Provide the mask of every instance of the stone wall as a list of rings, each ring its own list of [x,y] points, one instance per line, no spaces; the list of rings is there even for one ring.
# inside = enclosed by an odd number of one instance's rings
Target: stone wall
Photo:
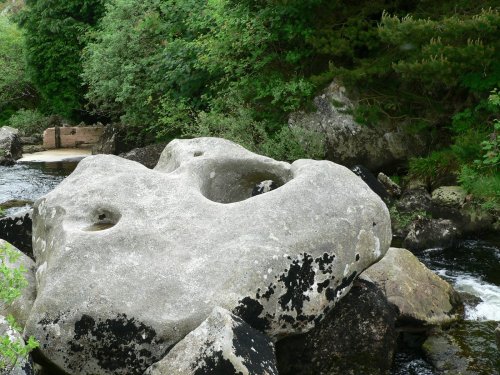
[[[93,126],[91,127],[69,127],[49,128],[44,131],[43,138],[43,145],[45,149],[64,148],[89,148],[98,141],[102,134],[104,127],[100,126]]]

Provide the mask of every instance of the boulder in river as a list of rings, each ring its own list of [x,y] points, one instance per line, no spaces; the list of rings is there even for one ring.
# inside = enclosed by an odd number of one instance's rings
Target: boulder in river
[[[142,374],[148,366],[163,358],[168,349],[201,324],[216,306],[226,309],[275,340],[286,336],[308,331],[316,325],[348,291],[357,275],[384,255],[391,241],[390,218],[385,204],[363,181],[346,168],[328,161],[298,160],[291,165],[254,154],[231,142],[216,137],[173,141],[166,147],[155,169],[151,170],[138,163],[109,155],[90,156],[81,161],[76,170],[51,192],[34,204],[34,251],[37,264],[38,295],[28,321],[26,332],[39,338],[43,355],[69,373],[88,374]],[[273,180],[279,186],[272,191],[251,197],[256,183]]]
[[[4,249],[7,248],[14,254],[14,257],[6,257],[6,266],[10,269],[19,269],[23,268],[26,271],[22,273],[27,282],[27,286],[21,290],[21,295],[9,304],[0,299],[0,314],[5,316],[12,315],[20,326],[24,327],[36,297],[35,264],[32,259],[31,259],[6,241],[0,239],[0,248]]]
[[[408,323],[414,325],[438,325],[448,323],[459,318],[459,310],[462,305],[458,294],[449,283],[442,279],[426,267],[408,250],[391,247],[382,260],[369,268],[362,274],[374,282],[383,292],[390,303],[396,306],[398,311],[398,320],[402,323]]]
[[[6,126],[0,128],[0,165],[10,165],[14,164],[16,160],[22,158],[22,146],[18,132],[19,130]]]
[[[358,279],[350,291],[316,327],[307,333],[283,339],[276,344],[279,370],[281,375],[353,374],[386,375],[391,367],[397,341],[396,320],[396,311],[378,287],[370,282]]]
[[[274,346],[269,337],[254,329],[238,317],[221,308],[215,308],[211,314],[201,325],[191,332],[170,351],[165,358],[148,368],[143,375],[235,375],[244,374],[253,375],[278,375],[274,350]]]
[[[434,219],[426,217],[419,217],[409,225],[409,231],[403,242],[404,247],[412,251],[419,251],[431,248],[450,248],[455,245],[461,233],[457,227],[452,221],[443,219]]]

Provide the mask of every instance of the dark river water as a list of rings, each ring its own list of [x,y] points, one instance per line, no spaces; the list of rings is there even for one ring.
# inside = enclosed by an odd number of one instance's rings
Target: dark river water
[[[459,332],[464,343],[468,344],[470,353],[477,358],[478,363],[485,362],[491,369],[500,364],[500,355],[495,346],[495,341],[493,332],[500,319],[500,234],[489,238],[469,239],[461,242],[457,247],[448,250],[436,249],[428,249],[416,255],[426,266],[453,284],[458,291],[466,292],[480,298],[481,302],[477,304],[466,304],[465,311],[465,321],[455,328]],[[0,204],[8,200],[17,199],[33,201],[50,191],[75,169],[77,163],[29,163],[6,167],[0,166]],[[438,375],[419,353],[402,351],[397,354],[393,375]],[[23,210],[27,207],[7,209],[7,214],[13,214],[17,210]]]

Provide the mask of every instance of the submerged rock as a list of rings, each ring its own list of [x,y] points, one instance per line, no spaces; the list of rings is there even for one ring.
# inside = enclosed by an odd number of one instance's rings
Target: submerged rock
[[[461,307],[461,302],[458,294],[449,283],[442,279],[424,266],[412,253],[405,249],[400,249],[391,247],[382,260],[369,268],[362,274],[374,282],[383,292],[390,303],[396,306],[399,314],[398,319],[403,323],[431,325],[438,325],[448,323],[459,318],[458,308]]]
[[[396,320],[396,311],[377,286],[365,280],[357,280],[348,295],[339,302],[324,320],[308,333],[283,339],[277,343],[277,352],[280,375],[315,375],[319,374],[374,375],[388,374],[396,347],[397,335],[395,324]]]
[[[359,178],[346,168],[327,161],[299,160],[290,165],[254,154],[231,142],[214,138],[173,141],[167,146],[154,170],[115,156],[101,155],[85,158],[73,173],[51,192],[35,203],[34,214],[34,250],[37,263],[38,294],[25,331],[40,338],[42,354],[67,372],[81,374],[142,374],[147,367],[163,358],[168,349],[205,320],[215,306],[219,306],[239,316],[250,325],[275,339],[307,331],[314,327],[348,291],[358,274],[385,254],[391,239],[389,214],[385,205]],[[251,197],[252,190],[258,182],[272,180],[280,187],[267,193]]]
[[[403,242],[403,246],[413,251],[419,251],[431,248],[442,248],[446,249],[454,246],[459,238],[461,234],[456,225],[452,221],[443,219],[433,219],[426,217],[418,217],[409,227],[409,231]]]
[[[144,375],[237,375],[241,374],[254,375],[278,375],[273,343],[267,336],[252,328],[238,317],[221,308],[215,308],[209,317],[198,327],[190,333],[171,350],[165,358],[148,368]]]

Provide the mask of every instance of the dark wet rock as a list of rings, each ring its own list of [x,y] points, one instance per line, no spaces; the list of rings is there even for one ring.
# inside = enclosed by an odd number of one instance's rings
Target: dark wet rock
[[[308,333],[283,339],[276,344],[279,370],[280,375],[290,375],[347,374],[356,375],[363,374],[370,375],[387,374],[391,366],[397,339],[397,334],[395,326],[396,316],[396,311],[376,285],[364,280],[357,280],[347,296],[342,299],[330,312],[324,320]]]
[[[208,318],[198,327],[190,333],[182,340],[160,361],[151,366],[143,375],[237,375],[241,374],[256,375],[278,375],[274,350],[274,346],[269,337],[254,329],[238,317],[221,308],[215,308]]]
[[[110,124],[106,126],[105,125],[102,135],[97,143],[92,146],[92,155],[103,154],[113,154],[117,155],[123,153],[125,153],[137,146],[136,142],[131,140],[127,139],[127,127],[121,124]]]
[[[402,190],[400,186],[396,183],[388,176],[382,172],[380,172],[377,176],[377,180],[382,184],[389,195],[393,198],[398,198],[402,195]]]
[[[372,170],[391,169],[405,162],[411,157],[425,153],[429,139],[426,134],[411,134],[405,131],[404,124],[397,128],[391,128],[380,123],[373,127],[359,124],[354,120],[352,113],[355,107],[347,95],[345,87],[334,81],[325,91],[314,99],[316,111],[309,113],[300,112],[292,114],[289,119],[289,126],[316,132],[323,135],[325,139],[327,159],[351,167],[357,164],[363,165]]]
[[[464,292],[459,292],[460,298],[464,304],[469,306],[471,307],[475,307],[484,301],[481,298],[470,293]]]
[[[389,202],[390,196],[387,191],[384,185],[380,183],[376,177],[365,167],[361,165],[356,165],[350,169],[357,175],[362,178],[365,183],[382,199],[386,202]]]
[[[425,188],[421,187],[415,189],[405,190],[401,197],[396,204],[398,211],[403,212],[409,213],[422,212],[429,212],[432,206],[431,196]]]
[[[33,201],[29,200],[21,199],[13,199],[11,200],[5,201],[1,203],[0,204],[0,209],[2,210],[6,210],[11,208],[15,208],[33,205]]]
[[[35,375],[33,368],[33,364],[31,356],[26,359],[22,359],[14,365],[8,362],[6,368],[0,368],[0,374],[5,375]],[[23,346],[25,345],[22,335],[11,327],[4,316],[0,315],[0,337],[8,337],[11,342],[16,342]],[[7,360],[0,355],[0,362]]]
[[[367,277],[377,285],[384,294],[389,302],[397,307],[398,319],[402,324],[409,323],[413,325],[438,325],[451,322],[459,318],[462,304],[459,296],[450,284],[438,276],[422,264],[410,251],[391,247],[382,260],[367,269],[362,275]]]
[[[487,322],[464,321],[452,325],[448,330],[438,331],[434,332],[425,342],[422,347],[426,356],[440,374],[445,375],[500,375],[500,357],[495,346],[494,330],[498,322],[486,321]]]
[[[495,330],[495,337],[498,350],[500,350],[500,323]]]
[[[32,211],[29,210],[10,216],[0,218],[0,238],[9,242],[28,256],[33,259],[32,238]]]
[[[315,326],[334,305],[346,295],[358,274],[383,256],[391,240],[389,215],[385,204],[362,180],[346,168],[327,161],[300,160],[289,164],[254,154],[231,142],[215,138],[175,140],[166,147],[155,169],[151,170],[135,162],[111,155],[90,156],[81,161],[76,170],[51,192],[34,204],[34,250],[37,263],[38,296],[29,318],[26,331],[40,339],[42,353],[60,368],[80,375],[135,374],[161,359],[169,348],[202,323],[216,306],[226,309],[274,339],[308,331]],[[272,179],[280,187],[267,193],[251,197],[255,184]]]
[[[23,329],[36,297],[35,262],[27,256],[7,242],[3,240],[0,240],[0,248],[10,247],[10,249],[15,255],[15,259],[6,259],[6,266],[10,269],[19,269],[22,267],[25,271],[23,275],[27,282],[27,286],[21,290],[21,295],[9,304],[0,299],[0,315],[7,316],[11,315],[15,318],[17,322]]]
[[[8,166],[14,164],[16,160],[22,158],[22,146],[18,132],[19,130],[6,126],[0,128],[0,165]]]
[[[166,143],[161,143],[145,146],[146,147],[137,148],[125,153],[121,153],[119,156],[129,160],[135,161],[151,169],[155,167],[162,153],[166,146]]]
[[[403,242],[404,247],[412,251],[419,251],[431,248],[451,248],[456,244],[461,235],[460,231],[452,221],[443,219],[434,219],[426,217],[420,217],[412,223],[409,228],[409,232]]]

